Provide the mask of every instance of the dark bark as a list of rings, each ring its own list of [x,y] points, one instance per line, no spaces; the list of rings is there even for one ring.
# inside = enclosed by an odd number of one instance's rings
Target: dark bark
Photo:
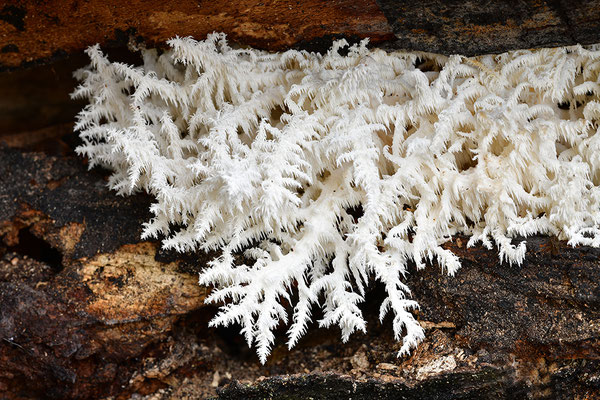
[[[539,47],[552,47],[579,44],[593,44],[600,41],[600,1],[570,2],[559,0],[536,1],[532,0],[508,1],[449,1],[429,0],[416,2],[404,0],[377,0],[393,29],[396,40],[390,47],[403,48],[448,54],[477,55],[488,53],[501,53],[509,50]]]

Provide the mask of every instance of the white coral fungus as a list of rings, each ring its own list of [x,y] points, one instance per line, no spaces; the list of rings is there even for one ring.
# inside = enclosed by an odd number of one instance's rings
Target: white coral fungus
[[[419,268],[434,261],[451,275],[461,266],[458,257],[441,246],[459,232],[470,236],[469,247],[479,242],[489,248],[496,244],[501,260],[519,264],[525,257],[525,241],[514,245],[510,239],[539,233],[553,235],[574,245],[600,245],[600,133],[600,50],[579,46],[531,51],[527,50],[471,58],[367,49],[365,42],[350,47],[340,40],[324,55],[292,50],[277,54],[229,47],[223,34],[211,34],[204,42],[182,37],[171,40],[169,51],[143,50],[143,67],[109,62],[96,45],[88,50],[92,65],[76,73],[82,82],[73,97],[90,99],[75,125],[84,143],[76,150],[94,164],[114,170],[108,185],[122,194],[145,190],[157,199],[150,209],[155,217],[144,226],[144,237],[164,237],[163,246],[181,251],[218,249],[221,253],[200,273],[200,283],[216,287],[206,301],[223,304],[211,325],[239,324],[249,345],[255,344],[261,362],[265,362],[274,341],[274,328],[288,323],[289,348],[305,333],[313,305],[324,310],[319,326],[339,325],[345,342],[354,331],[365,331],[365,321],[358,306],[364,299],[366,286],[372,278],[381,281],[387,293],[379,318],[392,310],[394,337],[403,341],[399,354],[406,354],[422,340],[424,332],[409,310],[417,307],[402,279],[411,261]],[[292,305],[291,321],[284,303]]]

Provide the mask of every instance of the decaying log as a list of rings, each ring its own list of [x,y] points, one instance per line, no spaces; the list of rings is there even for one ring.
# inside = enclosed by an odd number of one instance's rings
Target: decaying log
[[[526,398],[587,399],[600,398],[600,249],[576,248],[543,236],[527,238],[528,253],[523,266],[500,265],[496,250],[464,247],[468,238],[455,237],[448,247],[462,258],[462,267],[454,278],[433,266],[410,273],[406,280],[421,308],[416,314],[427,332],[426,339],[410,357],[395,358],[400,345],[392,337],[391,320],[377,321],[382,290],[375,284],[362,307],[368,323],[368,334],[355,334],[343,345],[336,330],[319,329],[314,323],[295,349],[287,351],[284,330],[279,331],[275,347],[265,367],[260,365],[235,328],[215,329],[207,326],[216,309],[203,303],[208,289],[197,285],[197,272],[214,255],[169,253],[161,250],[158,242],[140,240],[141,224],[149,219],[150,196],[119,197],[106,188],[106,172],[88,171],[84,160],[73,156],[72,116],[81,105],[68,99],[74,84],[70,72],[88,62],[80,51],[97,41],[123,61],[135,62],[119,51],[131,40],[158,46],[175,34],[202,37],[215,30],[226,32],[232,41],[274,51],[292,47],[323,51],[336,36],[355,40],[369,36],[377,46],[451,53],[474,54],[519,48],[600,42],[600,2],[531,1],[511,2],[374,1],[280,1],[244,0],[237,2],[79,1],[75,0],[38,2],[9,0],[0,5],[0,69],[14,70],[0,74],[0,139],[14,148],[0,144],[0,399],[82,399],[86,398],[183,399],[212,397],[222,399],[303,398],[404,399]]]
[[[478,247],[465,249],[466,237],[455,237],[449,247],[461,257],[464,267],[452,278],[432,266],[421,271],[412,270],[407,283],[422,307],[417,316],[427,331],[427,339],[409,358],[395,358],[400,345],[392,339],[391,321],[377,322],[381,288],[372,287],[363,310],[368,320],[368,334],[355,334],[347,344],[342,344],[336,331],[313,328],[294,350],[287,351],[283,330],[267,365],[261,367],[252,350],[247,349],[236,329],[213,329],[206,326],[216,309],[202,305],[206,290],[197,285],[197,272],[210,256],[200,254],[181,256],[160,251],[156,243],[139,241],[140,224],[147,219],[150,200],[145,194],[122,198],[108,191],[101,171],[87,171],[82,160],[72,157],[54,157],[1,147],[0,152],[0,240],[0,397],[9,399],[38,398],[131,398],[176,399],[218,397],[224,399],[295,398],[355,399],[390,398],[593,398],[600,393],[600,249],[574,248],[545,237],[527,238],[528,254],[523,266],[500,265],[496,252]]]

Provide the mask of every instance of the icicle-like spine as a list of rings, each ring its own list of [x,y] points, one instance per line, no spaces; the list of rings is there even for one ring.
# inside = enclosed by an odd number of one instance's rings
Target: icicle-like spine
[[[206,301],[224,303],[212,325],[240,324],[248,345],[256,345],[260,360],[264,363],[274,343],[273,329],[290,321],[288,346],[293,346],[308,328],[313,305],[323,307],[322,326],[339,325],[344,341],[355,331],[367,329],[359,306],[371,278],[383,282],[388,295],[381,307],[381,320],[391,310],[395,337],[404,342],[400,354],[406,354],[423,339],[423,330],[409,311],[417,307],[402,279],[410,260],[419,268],[434,261],[451,275],[461,266],[458,257],[440,246],[457,233],[472,235],[468,245],[498,246],[500,260],[520,264],[525,256],[525,241],[514,244],[512,238],[540,233],[554,235],[574,245],[600,246],[600,79],[600,52],[580,46],[517,52],[473,58],[367,50],[365,42],[350,47],[347,57],[337,52],[348,43],[338,40],[326,55],[295,51],[276,54],[228,47],[224,34],[212,34],[204,42],[182,37],[168,41],[171,48],[160,55],[154,50],[143,50],[144,66],[134,67],[108,61],[97,46],[88,49],[92,65],[76,74],[82,83],[73,96],[87,98],[90,103],[79,115],[76,127],[84,143],[76,150],[89,158],[91,164],[114,170],[109,185],[123,195],[142,189],[157,198],[151,208],[154,218],[144,226],[144,237],[162,237],[164,247],[185,251],[196,249],[222,251],[200,274],[200,283],[216,287]],[[293,293],[299,295],[290,319],[281,301],[291,302]],[[243,253],[247,264],[235,263]]]

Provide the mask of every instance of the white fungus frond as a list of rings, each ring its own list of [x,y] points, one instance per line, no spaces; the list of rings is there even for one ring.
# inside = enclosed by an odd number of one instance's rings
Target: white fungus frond
[[[212,34],[204,41],[182,38],[171,39],[168,51],[142,50],[144,65],[139,68],[109,61],[96,45],[87,50],[92,64],[75,74],[82,82],[72,96],[90,100],[75,124],[84,143],[76,150],[96,165],[114,170],[108,185],[124,195],[143,190],[155,197],[152,220],[144,225],[144,237],[163,237],[163,246],[180,250],[220,250],[220,255],[201,272],[199,283],[216,287],[206,301],[223,305],[211,325],[239,324],[247,343],[255,346],[264,363],[275,341],[274,329],[289,322],[288,345],[293,347],[309,326],[313,306],[324,310],[319,326],[339,326],[344,342],[355,331],[365,331],[366,324],[359,306],[372,279],[382,282],[387,294],[380,310],[380,319],[392,313],[394,336],[403,342],[399,355],[408,354],[423,338],[424,332],[410,311],[418,307],[403,281],[410,261],[420,268],[433,261],[451,275],[461,266],[459,258],[441,246],[457,234],[471,235],[468,246],[481,243],[488,248],[497,247],[501,261],[519,264],[525,259],[527,235],[551,234],[574,245],[600,246],[600,53],[594,46],[515,51],[495,56],[469,57],[369,50],[365,41],[351,47],[345,57],[338,52],[349,45],[340,40],[324,55],[292,50],[278,54],[229,47],[223,34]]]

